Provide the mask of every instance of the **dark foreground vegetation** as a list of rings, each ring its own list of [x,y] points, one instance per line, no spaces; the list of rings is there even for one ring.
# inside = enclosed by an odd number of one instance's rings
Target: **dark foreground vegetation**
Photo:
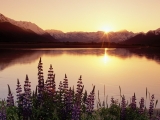
[[[44,83],[43,69],[43,65],[40,58],[38,65],[38,84],[35,91],[31,92],[31,83],[27,75],[24,83],[24,90],[22,93],[22,88],[20,84],[19,80],[17,80],[17,89],[16,87],[17,99],[15,103],[10,87],[8,84],[8,95],[7,100],[0,100],[0,120],[58,120],[160,120],[160,115],[158,111],[154,113],[158,100],[155,101],[154,95],[150,96],[149,94],[150,102],[149,109],[146,109],[146,106],[144,98],[141,98],[138,106],[136,103],[136,95],[134,94],[130,102],[126,102],[125,96],[121,94],[121,89],[119,86],[120,92],[120,102],[111,97],[111,104],[108,105],[107,98],[101,103],[99,96],[99,91],[98,94],[97,101],[95,98],[95,85],[91,92],[84,91],[84,86],[82,82],[82,77],[79,78],[77,84],[76,88],[72,87],[72,88],[68,86],[68,80],[66,74],[64,80],[59,83],[59,86],[56,86],[55,79],[55,75],[51,64],[48,72],[48,76],[46,81]],[[148,92],[146,88],[146,97],[147,99]],[[104,86],[104,92],[105,88]],[[97,108],[94,107],[97,106]],[[105,91],[104,95],[105,96]]]

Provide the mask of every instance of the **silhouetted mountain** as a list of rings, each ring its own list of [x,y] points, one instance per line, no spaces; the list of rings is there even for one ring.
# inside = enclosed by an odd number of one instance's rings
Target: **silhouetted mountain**
[[[62,31],[54,30],[46,30],[46,32],[47,32],[58,40],[62,42],[68,42],[66,41],[71,42],[113,42],[117,43],[125,40],[134,36],[134,34],[135,33],[131,32],[125,30],[116,32],[112,32],[106,33],[102,31],[94,32],[71,32],[63,33]]]
[[[127,44],[135,44],[150,45],[158,45],[159,47],[160,43],[160,32],[157,30],[159,29],[156,30],[147,32],[146,34],[142,33],[140,33],[129,39],[125,41],[124,41],[120,43]]]
[[[57,40],[48,33],[43,33],[45,34],[39,35],[47,39],[48,41],[53,42],[58,42],[58,40]]]
[[[16,21],[6,17],[4,15],[0,14],[0,41],[3,42],[53,42],[57,41],[56,39],[49,34],[40,28],[35,24],[28,22],[20,21]]]
[[[37,34],[30,30],[26,30],[11,24],[12,23],[4,22],[0,22],[0,42],[49,42],[53,41]]]
[[[8,22],[14,25],[23,29],[27,29],[31,30],[36,33],[40,35],[42,35],[46,33],[46,32],[35,24],[30,22],[22,21],[16,21],[12,19],[7,17],[0,13],[0,22]]]

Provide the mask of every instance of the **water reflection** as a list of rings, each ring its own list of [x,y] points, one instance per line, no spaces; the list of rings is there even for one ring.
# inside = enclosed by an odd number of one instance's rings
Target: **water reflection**
[[[148,60],[152,60],[160,64],[160,48],[124,48],[126,49],[122,48],[118,48],[116,49],[108,49],[107,52],[109,55],[116,56],[124,59],[129,58],[133,56],[136,56],[140,58],[144,57],[148,59]]]
[[[42,56],[44,55],[51,56],[59,56],[64,54],[77,55],[81,56],[82,55],[93,55],[100,56],[104,55],[103,61],[106,63],[110,60],[109,56],[116,56],[123,59],[130,58],[133,56],[136,56],[141,58],[144,57],[148,59],[148,60],[152,60],[158,63],[160,63],[160,52],[159,48],[127,48],[129,49],[124,48],[120,48],[108,49],[109,48],[101,49],[95,49],[87,48],[89,49],[83,48],[72,49],[66,48],[67,49],[62,48],[58,49],[57,48],[55,49],[20,49],[22,50],[16,49],[1,49],[0,56],[0,70],[4,70],[6,68],[11,66],[15,64],[22,64],[31,63],[38,59]]]
[[[31,63],[38,59],[42,56],[44,55],[51,56],[58,56],[63,54],[78,55],[98,55],[96,56],[102,55],[104,54],[103,49],[29,49],[31,50],[25,49],[2,49],[0,53],[0,70],[4,70],[7,67],[9,67],[15,64],[20,64]]]

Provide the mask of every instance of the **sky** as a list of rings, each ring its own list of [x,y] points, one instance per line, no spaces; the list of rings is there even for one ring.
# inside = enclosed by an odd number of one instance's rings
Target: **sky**
[[[113,31],[126,30],[136,32],[146,32],[150,30],[154,30],[160,27],[160,0],[0,0],[0,13],[8,17],[18,21],[29,21],[36,24],[40,27],[45,30],[50,29],[60,30],[64,32],[83,31],[87,32],[104,31]]]

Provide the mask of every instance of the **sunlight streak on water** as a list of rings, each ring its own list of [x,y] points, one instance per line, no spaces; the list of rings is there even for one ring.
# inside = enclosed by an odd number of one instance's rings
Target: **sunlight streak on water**
[[[103,61],[105,64],[109,62],[110,60],[110,59],[106,52],[107,48],[104,49],[104,54]]]

